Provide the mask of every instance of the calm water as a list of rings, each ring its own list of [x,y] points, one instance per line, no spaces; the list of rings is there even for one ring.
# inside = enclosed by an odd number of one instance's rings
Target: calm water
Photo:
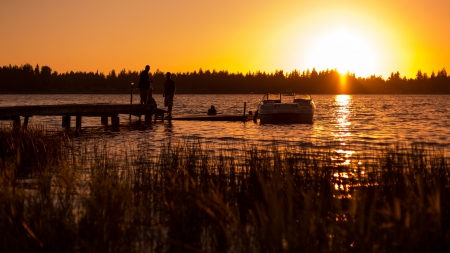
[[[80,139],[96,139],[107,140],[110,147],[119,154],[132,150],[144,148],[150,152],[157,152],[164,142],[177,142],[192,138],[199,139],[210,151],[240,147],[236,143],[247,145],[269,146],[274,141],[281,145],[293,147],[310,147],[332,149],[336,154],[347,158],[355,154],[361,154],[367,151],[384,149],[388,146],[399,143],[403,145],[420,144],[431,147],[437,147],[445,152],[450,143],[450,100],[450,95],[312,95],[317,107],[314,124],[274,125],[263,125],[251,122],[202,122],[186,121],[158,122],[148,126],[138,124],[137,117],[120,116],[121,132],[114,132],[101,126],[99,117],[83,117],[83,134]],[[242,114],[245,101],[247,105],[247,111],[256,109],[263,96],[259,94],[247,94],[245,95],[175,95],[173,114],[204,114],[211,105],[216,106],[218,113],[233,114]],[[0,106],[99,103],[130,103],[130,94],[120,95],[0,95]],[[30,125],[45,125],[49,128],[61,128],[61,117],[46,117],[34,116],[29,121]],[[163,106],[163,98],[161,94],[154,94],[159,107]],[[12,122],[0,120],[0,126],[11,126]],[[139,95],[133,95],[134,103],[138,103]],[[75,123],[73,118],[72,127]]]

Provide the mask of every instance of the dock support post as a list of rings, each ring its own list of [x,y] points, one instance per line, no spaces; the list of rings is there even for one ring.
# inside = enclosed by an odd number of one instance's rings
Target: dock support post
[[[20,129],[21,123],[20,116],[15,116],[13,119],[13,128],[17,130]]]
[[[246,102],[244,102],[244,116],[243,114],[244,118],[245,119],[243,119],[245,123],[246,119]]]
[[[28,123],[29,119],[29,116],[25,116],[24,120],[23,129],[26,130],[27,128]]]
[[[119,131],[119,119],[118,115],[113,115],[112,117],[111,115],[112,130],[115,131]]]
[[[102,115],[101,118],[101,124],[106,126],[107,124],[108,126],[108,116]]]
[[[69,115],[63,115],[62,118],[62,127],[68,129],[70,129],[71,120],[71,116]]]
[[[151,124],[152,117],[152,113],[148,113],[150,114],[146,114],[145,117],[145,124]]]
[[[76,118],[76,131],[78,135],[81,131],[82,120],[82,116],[81,115],[77,115]]]
[[[133,89],[134,83],[131,83],[130,98],[130,104],[134,103],[133,102]],[[131,123],[131,114],[129,114],[129,119]]]

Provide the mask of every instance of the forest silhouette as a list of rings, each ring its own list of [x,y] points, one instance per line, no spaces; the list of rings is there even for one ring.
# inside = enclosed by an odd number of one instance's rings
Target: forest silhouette
[[[341,74],[335,69],[330,69],[318,71],[314,68],[300,72],[296,70],[286,74],[282,69],[271,73],[264,72],[232,73],[227,71],[205,70],[199,69],[198,71],[173,73],[173,78],[177,85],[177,93],[196,94],[234,94],[280,92],[284,93],[331,94],[450,94],[450,78],[445,68],[429,75],[419,69],[415,78],[402,77],[399,72],[392,72],[390,76],[385,79],[380,76],[356,77],[354,73]],[[20,66],[3,66],[0,70],[0,94],[63,94],[72,93],[76,94],[93,93],[130,93],[131,83],[138,83],[140,71],[122,70],[117,74],[114,69],[107,74],[96,72],[73,72],[59,73],[46,66],[39,67],[39,65],[24,64]],[[151,74],[154,81],[153,85],[155,93],[162,93],[165,75],[162,71],[157,70]]]

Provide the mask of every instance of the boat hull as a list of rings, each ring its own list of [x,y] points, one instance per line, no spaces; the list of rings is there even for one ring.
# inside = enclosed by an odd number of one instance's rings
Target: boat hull
[[[313,123],[313,118],[315,110],[315,104],[312,100],[310,96],[303,98],[298,98],[296,99],[294,94],[293,102],[281,102],[281,95],[279,95],[279,99],[269,99],[269,93],[265,97],[268,99],[262,101],[258,108],[259,118],[261,124],[280,124],[303,123],[309,124]]]
[[[271,113],[269,114],[259,114],[260,122],[260,124],[292,124],[296,123],[301,124],[312,124],[313,122],[313,114],[311,113]]]

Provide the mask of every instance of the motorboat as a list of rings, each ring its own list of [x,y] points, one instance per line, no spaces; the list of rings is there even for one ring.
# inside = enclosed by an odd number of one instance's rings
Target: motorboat
[[[315,104],[310,95],[303,95],[295,94],[283,95],[284,98],[282,102],[282,97],[281,93],[269,93],[264,95],[262,102],[259,104],[257,113],[261,124],[306,123],[313,123],[314,113],[316,108]]]

